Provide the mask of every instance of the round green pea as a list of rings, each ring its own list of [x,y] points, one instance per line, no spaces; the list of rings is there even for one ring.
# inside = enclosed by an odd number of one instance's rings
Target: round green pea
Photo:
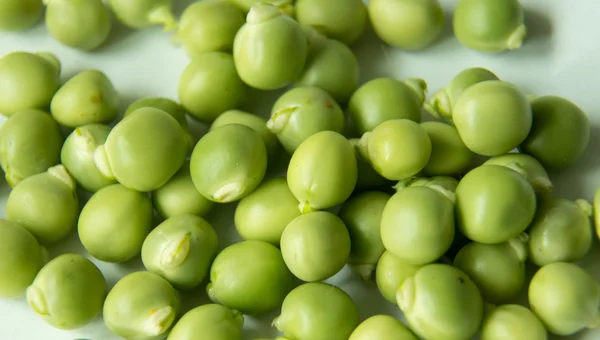
[[[423,173],[429,176],[433,176],[454,175],[459,174],[467,169],[470,165],[474,157],[473,152],[466,147],[455,127],[441,122],[430,121],[421,123],[421,127],[425,129],[431,141],[431,155],[427,164],[423,170]]]
[[[174,17],[171,8],[172,0],[130,0],[126,1],[118,0],[107,0],[108,5],[118,20],[127,26],[134,29],[140,29],[147,28],[154,25],[160,25],[164,27],[164,31],[171,31],[177,28],[177,21]]]
[[[138,109],[148,107],[156,108],[161,110],[167,113],[177,120],[180,124],[183,129],[189,134],[189,131],[188,123],[186,117],[186,113],[185,109],[181,105],[174,101],[170,99],[162,97],[147,97],[136,101],[129,106],[124,113],[123,117],[125,117],[136,111]],[[190,134],[189,135],[190,144],[193,138]]]
[[[299,23],[312,26],[330,38],[340,41],[345,44],[350,45],[360,38],[365,30],[367,21],[367,10],[362,0],[297,0],[295,5],[296,11],[296,17]]]
[[[86,250],[94,257],[105,262],[125,262],[139,255],[144,240],[151,230],[153,218],[152,204],[147,194],[138,192],[127,188],[119,184],[114,184],[103,188],[93,194],[83,208],[79,217],[78,226],[79,237]]]
[[[207,304],[195,308],[186,313],[175,325],[169,334],[167,340],[192,340],[200,335],[206,339],[217,340],[242,340],[242,329],[244,322],[244,318],[242,314],[236,311],[217,304]]]
[[[391,252],[386,250],[378,260],[375,272],[375,278],[377,286],[381,294],[385,299],[394,304],[397,304],[396,297],[396,293],[398,289],[404,281],[406,279],[413,276],[423,265],[413,265],[398,257]]]
[[[27,290],[27,301],[30,307],[49,324],[58,329],[68,330],[80,328],[89,323],[101,313],[105,298],[108,292],[107,284],[103,275],[97,267],[89,260],[79,254],[63,254],[48,262],[40,271],[31,285]]]
[[[357,183],[355,189],[358,192],[370,190],[379,190],[388,188],[392,186],[392,182],[386,179],[379,174],[372,167],[369,163],[368,160],[363,157],[358,150],[358,146],[360,143],[360,138],[354,138],[349,140],[355,149],[357,162]]]
[[[508,154],[492,157],[483,164],[490,165],[501,165],[512,169],[516,169],[519,171],[525,171],[527,179],[534,189],[537,195],[541,197],[549,195],[553,189],[553,185],[546,171],[540,162],[533,157],[526,154],[518,153],[508,153]]]
[[[547,340],[548,337],[547,332],[543,325],[535,315],[528,309],[519,305],[510,304],[496,307],[486,316],[483,322],[480,336],[481,340],[501,340],[505,339],[524,340]]]
[[[282,13],[292,16],[295,11],[293,4],[293,0],[270,0],[266,1],[262,0],[227,0],[235,5],[243,11],[247,13],[252,7],[252,6],[256,5],[260,3],[266,3],[270,4],[279,8]]]
[[[0,2],[0,31],[23,31],[29,29],[38,23],[43,15],[44,7],[42,0],[4,0]]]
[[[348,340],[371,340],[375,339],[382,340],[418,340],[416,336],[401,322],[391,316],[385,315],[375,315],[365,320],[353,331]]]
[[[436,176],[432,177],[411,177],[400,181],[393,187],[397,192],[408,187],[415,186],[429,187],[438,190],[449,198],[453,201],[455,200],[455,194],[459,181],[453,177],[445,176]]]

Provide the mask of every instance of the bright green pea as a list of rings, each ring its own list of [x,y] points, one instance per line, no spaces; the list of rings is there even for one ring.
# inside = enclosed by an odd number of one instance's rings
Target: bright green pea
[[[266,242],[260,241],[243,241],[229,246],[220,252],[213,262],[210,272],[210,282],[207,286],[207,293],[212,301],[246,314],[262,314],[278,308],[292,287],[293,276],[286,266],[281,253],[278,248]]]
[[[272,323],[286,338],[295,339],[328,340],[346,340],[358,324],[358,311],[355,304],[348,294],[339,288],[325,283],[306,283],[294,289],[286,296],[281,309],[281,313]]]
[[[139,255],[145,238],[151,230],[153,215],[151,202],[147,194],[128,189],[120,184],[114,184],[103,188],[94,193],[82,209],[78,224],[78,231],[79,237],[84,247],[93,257],[106,262],[125,262]]]
[[[49,324],[58,329],[68,330],[80,328],[89,323],[101,313],[105,298],[108,292],[107,284],[103,275],[97,267],[89,260],[79,254],[64,254],[53,259],[42,268],[31,285],[27,290],[27,301],[30,307]]]
[[[480,336],[481,340],[502,340],[506,339],[521,340],[547,340],[548,337],[547,332],[543,325],[535,315],[528,309],[522,306],[512,304],[510,305],[504,305],[494,308],[485,318],[483,322]]]
[[[147,28],[154,25],[162,25],[165,31],[173,31],[177,26],[177,22],[173,15],[171,8],[172,0],[130,0],[126,1],[118,0],[108,0],[107,3],[119,21],[129,27],[136,29],[140,29]]]
[[[456,175],[466,170],[470,165],[474,156],[473,152],[466,147],[455,127],[441,122],[429,121],[420,124],[425,129],[431,141],[432,147],[430,158],[422,173],[430,176],[449,175]]]
[[[108,294],[103,309],[103,316],[106,326],[116,335],[129,339],[152,340],[165,338],[179,316],[181,305],[180,297],[173,287],[163,278],[156,274],[149,272],[134,272],[120,279]]]
[[[296,17],[299,23],[312,26],[330,38],[340,41],[345,44],[349,45],[353,43],[361,37],[366,27],[367,19],[367,11],[364,3],[360,0],[297,0],[295,5],[296,9]]]
[[[10,193],[6,203],[6,213],[7,219],[18,223],[34,235],[40,243],[47,244],[56,242],[64,238],[75,228],[79,212],[79,202],[76,190],[76,184],[63,165],[58,165],[48,169],[48,171],[31,176],[17,184]]]
[[[525,171],[527,179],[530,183],[538,196],[543,197],[551,193],[554,187],[546,171],[540,162],[533,157],[526,154],[518,153],[508,153],[508,154],[497,156],[489,159],[483,164],[492,165],[502,165],[514,169],[516,166],[518,171]]]
[[[348,139],[354,148],[356,153],[357,163],[357,183],[355,189],[355,191],[377,190],[386,189],[392,186],[392,182],[384,178],[375,171],[369,163],[368,160],[363,157],[358,150],[358,146],[360,142],[359,138]]]
[[[147,97],[136,101],[129,106],[124,113],[123,117],[125,117],[136,111],[138,109],[147,107],[151,107],[159,109],[167,113],[177,120],[185,131],[189,132],[188,122],[187,122],[185,109],[181,105],[174,101],[170,99],[162,97]]]
[[[249,12],[252,6],[256,5],[260,3],[266,3],[270,4],[279,8],[281,12],[288,15],[293,16],[295,10],[293,4],[293,0],[270,0],[266,1],[262,0],[227,0],[245,12]]]
[[[365,320],[353,331],[348,340],[371,340],[375,339],[382,340],[418,340],[416,336],[401,322],[391,316],[385,315],[375,315]]]
[[[389,251],[386,250],[381,256],[377,264],[375,272],[375,277],[377,286],[380,292],[385,299],[394,304],[397,304],[396,297],[396,293],[398,289],[404,281],[406,279],[413,276],[423,265],[413,265],[398,257]]]
[[[32,27],[38,23],[43,15],[44,7],[42,0],[4,0],[0,2],[0,31],[23,31]]]
[[[244,322],[244,318],[242,314],[236,311],[217,304],[207,304],[195,308],[185,314],[175,325],[169,334],[167,340],[191,340],[199,337],[199,335],[207,339],[216,340],[242,340],[242,329]]]

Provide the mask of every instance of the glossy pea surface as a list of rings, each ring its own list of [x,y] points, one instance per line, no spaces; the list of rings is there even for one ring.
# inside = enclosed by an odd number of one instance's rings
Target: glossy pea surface
[[[554,187],[548,174],[542,164],[535,158],[529,155],[521,153],[510,153],[490,158],[483,164],[494,165],[500,165],[526,173],[526,178],[532,186],[539,197],[545,197],[553,191]]]
[[[167,340],[189,340],[194,338],[199,334],[211,340],[242,340],[242,329],[244,322],[244,316],[239,312],[217,304],[207,304],[195,308],[186,313],[175,325],[169,334]]]
[[[510,304],[508,305],[502,305],[495,308],[486,316],[482,324],[481,337],[482,340],[499,340],[508,338],[516,340],[545,340],[549,337],[544,326],[534,314],[528,309],[519,305]]]
[[[401,322],[390,316],[386,315],[375,315],[363,321],[351,334],[349,340],[369,340],[373,339],[386,340],[417,340],[417,337]]]
[[[366,27],[367,17],[367,11],[365,6],[361,0],[299,0],[295,2],[296,13],[296,17],[299,23],[312,26],[322,33],[331,38],[342,42],[348,45],[354,43],[357,39],[361,37]]]

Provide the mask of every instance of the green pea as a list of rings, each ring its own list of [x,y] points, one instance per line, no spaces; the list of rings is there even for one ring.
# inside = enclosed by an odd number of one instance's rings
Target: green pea
[[[456,101],[452,111],[453,122],[466,146],[475,153],[486,156],[498,156],[509,152],[521,144],[529,134],[532,124],[532,110],[528,99],[516,86],[502,81],[491,80],[478,83],[467,88]]]
[[[294,289],[286,296],[281,308],[281,313],[272,323],[285,337],[293,339],[329,340],[346,340],[358,324],[358,309],[348,294],[339,288],[325,283],[306,283]]]
[[[287,172],[287,181],[291,191],[300,203],[299,207],[301,212],[306,213],[317,210],[327,209],[342,203],[350,196],[354,189],[357,181],[357,169],[355,153],[352,146],[348,140],[340,134],[332,131],[321,131],[307,138],[292,155]]]
[[[89,323],[100,314],[108,291],[107,284],[104,277],[98,268],[89,260],[79,254],[63,254],[48,262],[40,271],[31,285],[27,290],[27,301],[30,307],[49,324],[58,329],[68,330],[80,328]]]
[[[40,21],[43,14],[44,6],[41,0],[4,0],[0,2],[0,31],[23,31],[29,29],[35,25]]]
[[[403,81],[399,81],[391,78],[378,78],[363,84],[351,97],[348,106],[350,116],[358,133],[363,134],[374,129],[382,123],[389,120],[400,119],[408,119],[419,123],[421,119],[421,107],[424,101],[427,88],[426,82],[421,79],[407,79]]]
[[[103,309],[103,316],[106,326],[115,334],[127,339],[162,339],[166,337],[169,331],[175,323],[179,315],[181,307],[180,297],[168,281],[156,274],[149,272],[134,272],[120,279],[108,294]]]
[[[375,315],[365,320],[353,331],[348,340],[370,340],[374,339],[385,340],[418,340],[416,336],[401,322],[390,316],[386,315]]]
[[[43,267],[45,260],[45,251],[40,245],[33,235],[20,225],[16,223],[0,219],[0,260],[0,297],[3,298],[14,298],[23,296],[27,288],[33,281],[39,270]]]
[[[267,155],[265,146],[259,134],[247,126],[239,124],[229,124],[213,130],[200,139],[193,151],[190,163],[191,176],[197,190],[206,198],[215,202],[224,203],[236,201],[246,196],[257,188],[266,173],[267,163]]]
[[[295,9],[293,5],[293,0],[270,0],[266,1],[260,0],[227,0],[235,5],[243,11],[248,13],[252,7],[252,6],[256,5],[260,3],[266,3],[270,4],[279,8],[282,13],[292,16],[295,12]]]
[[[556,96],[542,96],[534,99],[531,103],[533,115],[533,123],[531,131],[519,148],[523,152],[534,157],[546,167],[559,168],[564,168],[571,165],[582,156],[589,143],[590,135],[590,122],[587,114],[576,105],[566,99]]]
[[[169,334],[167,340],[190,340],[196,338],[200,335],[206,339],[217,340],[242,340],[242,329],[244,322],[244,318],[242,314],[236,311],[217,304],[207,304],[195,308],[185,314],[175,325]]]
[[[288,153],[292,154],[304,140],[318,132],[323,131],[334,131],[340,133],[344,130],[345,117],[342,110],[332,97],[328,93],[321,89],[314,87],[299,87],[292,89],[281,96],[275,103],[272,109],[271,117],[267,123],[267,128],[276,135],[278,139]]]
[[[312,26],[330,38],[340,41],[345,44],[349,45],[353,43],[361,37],[366,27],[367,19],[367,11],[364,3],[360,0],[297,0],[295,5],[296,9],[296,17],[299,23]]]
[[[598,307],[600,303],[600,285],[596,279],[583,269],[574,264],[557,262],[542,267],[535,274],[530,282],[528,294],[531,309],[544,325],[549,332],[556,335],[564,336],[571,335],[583,329],[597,325],[600,318]]]
[[[177,26],[177,22],[173,15],[171,8],[172,0],[131,0],[127,1],[117,0],[107,0],[107,3],[118,20],[130,28],[139,29],[147,28],[154,25],[162,25],[165,31],[173,31]]]
[[[593,218],[596,234],[600,239],[600,187],[596,192],[594,197],[593,204]]]
[[[124,117],[128,116],[132,113],[141,108],[150,107],[162,110],[177,120],[185,131],[189,131],[188,123],[186,117],[186,111],[181,105],[174,101],[170,99],[162,97],[147,97],[136,101],[129,106],[124,113]]]
[[[261,241],[244,241],[229,246],[220,252],[213,262],[210,272],[210,282],[207,286],[208,295],[212,301],[246,314],[262,314],[278,308],[292,287],[293,276],[286,266],[281,253],[279,249],[269,243]]]
[[[144,240],[152,228],[153,215],[151,202],[147,194],[128,189],[120,184],[114,184],[103,188],[94,193],[82,209],[78,224],[78,231],[79,237],[84,247],[93,257],[106,262],[125,262],[139,255]]]
[[[397,304],[396,297],[396,293],[398,289],[404,281],[406,279],[413,276],[423,265],[413,265],[398,257],[389,251],[386,250],[379,258],[375,272],[375,277],[377,286],[381,294],[385,299],[394,304]]]
[[[481,336],[481,340],[500,340],[509,338],[516,340],[546,340],[548,337],[547,332],[543,325],[535,315],[528,309],[522,306],[512,304],[510,305],[504,305],[494,308],[485,318],[482,325]]]
[[[533,157],[526,154],[518,153],[508,153],[508,154],[497,156],[489,159],[483,164],[492,165],[499,165],[506,166],[509,168],[513,168],[517,167],[519,171],[525,171],[527,179],[534,189],[538,196],[543,197],[551,193],[554,187],[546,171],[540,162]]]
[[[6,116],[10,116],[19,111],[27,109],[39,109],[43,110],[47,109],[50,105],[52,98],[59,87],[60,64],[56,56],[48,52],[31,53],[25,52],[12,52],[0,57],[0,79],[3,89],[0,93],[0,113]]]
[[[456,189],[459,183],[457,179],[447,176],[435,176],[433,177],[412,177],[399,181],[393,188],[399,191],[408,187],[415,186],[420,186],[433,188],[438,190],[444,194],[449,198],[454,201]]]
[[[357,162],[357,183],[355,189],[358,192],[370,190],[379,190],[386,189],[392,186],[392,182],[384,178],[375,171],[369,163],[368,160],[363,157],[358,150],[358,146],[360,143],[360,138],[354,138],[349,140],[353,148],[354,146]]]
[[[432,147],[430,159],[423,170],[424,173],[430,176],[449,175],[456,175],[466,170],[470,165],[474,157],[473,152],[466,147],[455,127],[441,122],[429,121],[420,124],[425,129],[431,141]]]
[[[529,228],[530,239],[529,244],[529,250],[531,261],[539,267],[554,262],[575,262],[580,260],[588,253],[592,246],[592,229],[589,218],[592,214],[592,205],[585,200],[581,199],[574,201],[561,198],[552,197],[543,200],[537,210],[535,218]]]
[[[524,23],[524,10],[519,0],[460,0],[455,9],[453,19],[453,26],[454,34],[462,45],[475,50],[485,52],[501,52],[507,50],[515,50],[520,48],[527,33],[527,29]]]
[[[61,164],[50,168],[45,172],[31,176],[17,184],[10,193],[6,202],[6,213],[7,219],[18,223],[34,235],[40,243],[47,244],[56,242],[67,236],[75,227],[79,213],[79,201],[76,192],[76,183]]]
[[[478,288],[465,273],[451,266],[442,264],[431,264],[420,268],[414,276],[406,279],[399,288],[397,294],[397,302],[411,328],[419,337],[434,340],[441,339],[469,339],[475,336],[480,326],[483,315],[483,302]]]
[[[60,162],[60,151],[63,141],[63,137],[58,125],[48,113],[34,109],[30,109],[17,112],[9,118],[0,128],[0,163],[8,184],[13,187],[23,180],[31,176],[45,171],[50,167],[56,165]]]
[[[283,14],[280,9],[267,3],[260,2],[252,7],[246,18],[246,22],[238,32],[235,38],[233,48],[233,56],[236,68],[242,80],[247,84],[255,88],[263,90],[273,90],[282,88],[294,82],[302,72],[307,56],[307,39],[300,25],[289,16]]]
[[[534,217],[536,209],[536,198],[534,190],[522,174],[502,166],[496,165],[484,165],[470,171],[460,182],[456,190],[457,200],[456,208],[457,226],[462,233],[473,241],[487,244],[502,243],[521,234],[529,225]]]

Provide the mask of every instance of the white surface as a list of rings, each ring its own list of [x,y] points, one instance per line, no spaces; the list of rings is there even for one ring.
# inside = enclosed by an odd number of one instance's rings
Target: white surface
[[[600,104],[598,97],[600,91],[600,41],[596,38],[600,28],[600,3],[596,0],[540,0],[524,2],[530,33],[524,47],[518,51],[496,55],[481,54],[460,46],[447,27],[443,39],[423,52],[410,53],[385,47],[369,32],[355,48],[361,63],[362,82],[380,76],[400,77],[421,77],[428,81],[431,93],[441,87],[462,69],[475,66],[487,67],[497,73],[500,78],[520,85],[525,91],[539,95],[554,94],[566,97],[581,106],[590,116],[592,123],[592,135],[589,148],[581,161],[563,173],[553,175],[557,195],[573,199],[580,198],[592,199],[595,190],[600,184]],[[83,53],[61,46],[46,33],[42,24],[28,32],[17,34],[0,33],[0,55],[17,50],[35,51],[50,50],[58,55],[63,65],[63,80],[84,69],[95,68],[102,70],[110,77],[121,94],[123,107],[141,97],[160,95],[176,99],[178,78],[188,61],[182,49],[169,45],[170,36],[155,28],[134,33],[121,27],[115,27],[110,42],[94,53]],[[118,339],[104,327],[100,319],[80,330],[69,332],[56,330],[46,324],[31,311],[23,299],[0,301],[0,339],[21,340],[71,340],[81,338],[100,340]],[[380,312],[400,316],[398,309],[380,297],[375,287],[366,287],[346,269],[330,280],[350,293],[359,307],[362,319]],[[233,205],[226,205],[217,209],[209,218],[219,232],[223,245],[237,240],[233,226]],[[277,334],[269,325],[276,312],[256,320],[247,318],[247,338],[272,337]],[[124,274],[135,269],[141,269],[140,260],[128,264],[118,265],[96,262],[106,276],[111,286]],[[67,252],[84,252],[74,233],[69,239],[50,249],[53,256]],[[582,263],[600,279],[600,268],[591,268],[600,256],[600,248],[597,241],[594,250]],[[262,93],[263,99],[252,109],[263,116],[268,114],[270,103],[277,96]],[[189,309],[207,301],[202,288],[195,296],[184,296],[184,303]],[[0,185],[0,213],[4,217],[4,205],[9,189],[7,185]],[[600,330],[583,332],[572,339],[600,339]],[[453,1],[442,1],[447,11],[448,28]],[[190,0],[175,0],[180,9]]]

